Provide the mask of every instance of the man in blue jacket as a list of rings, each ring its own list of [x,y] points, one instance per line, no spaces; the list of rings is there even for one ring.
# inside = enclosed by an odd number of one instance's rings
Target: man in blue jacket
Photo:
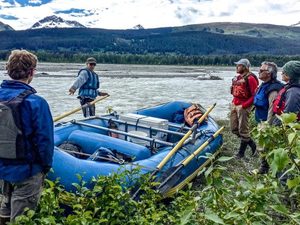
[[[277,65],[273,62],[268,62],[266,61],[261,63],[261,66],[259,70],[259,78],[262,82],[258,89],[254,98],[255,114],[255,120],[259,123],[259,127],[265,121],[272,125],[275,118],[273,110],[273,103],[279,91],[283,88],[283,84],[277,80],[277,70],[278,72]],[[264,174],[268,172],[269,168],[268,163],[262,151],[261,163],[260,167],[258,171],[259,174]]]
[[[89,103],[93,101],[98,95],[100,96],[104,96],[108,93],[100,92],[98,90],[100,86],[99,76],[96,74],[94,70],[96,65],[96,59],[92,57],[91,57],[86,60],[86,67],[82,69],[78,72],[78,74],[77,78],[69,89],[69,94],[72,95],[75,93],[78,88],[79,90],[78,99],[79,97],[80,101],[81,106],[88,104],[88,106],[82,108],[83,113],[84,117],[95,116],[95,105],[90,105]]]
[[[54,147],[53,122],[49,106],[45,99],[37,95],[35,89],[29,85],[34,76],[37,64],[37,57],[33,54],[25,50],[13,50],[10,55],[6,66],[7,72],[11,80],[4,80],[1,85],[0,90],[0,115],[0,180],[2,180],[2,194],[3,196],[0,208],[0,225],[4,224],[8,221],[14,221],[16,217],[22,214],[25,208],[35,209],[38,203],[41,194],[46,173],[50,170],[52,164]]]

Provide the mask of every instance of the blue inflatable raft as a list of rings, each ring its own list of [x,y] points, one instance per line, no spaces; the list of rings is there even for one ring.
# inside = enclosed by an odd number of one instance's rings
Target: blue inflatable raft
[[[80,174],[85,182],[89,185],[93,177],[102,176],[106,176],[126,169],[130,170],[140,165],[140,174],[151,173],[155,173],[156,177],[162,177],[166,172],[180,167],[180,177],[174,181],[166,182],[168,187],[164,194],[171,195],[193,179],[210,161],[209,156],[217,154],[219,149],[222,144],[222,135],[214,135],[219,129],[219,127],[210,115],[191,132],[191,127],[185,126],[183,114],[184,110],[189,107],[191,103],[176,101],[148,108],[138,110],[132,113],[116,115],[116,113],[108,115],[92,117],[87,119],[56,124],[54,136],[55,140],[55,146],[53,166],[53,171],[47,175],[50,180],[59,179],[60,184],[64,186],[67,191],[74,191],[75,187],[71,184],[79,182],[77,174]],[[186,139],[173,155],[174,149],[183,138]],[[187,139],[187,132],[191,134]],[[160,169],[164,159],[166,161]],[[206,111],[202,107],[203,113]]]

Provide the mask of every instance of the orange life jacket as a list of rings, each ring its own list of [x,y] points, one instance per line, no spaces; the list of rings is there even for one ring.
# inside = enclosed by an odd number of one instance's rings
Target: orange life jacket
[[[251,76],[253,76],[257,81],[259,83],[256,75],[252,73],[249,73],[244,76],[237,76],[232,79],[231,94],[235,97],[242,99],[248,99],[251,97],[251,93],[249,85],[248,77]]]
[[[194,104],[188,108],[184,110],[184,118],[186,123],[190,126],[192,126],[194,124],[195,120],[198,120],[203,114],[203,112],[201,111],[199,106],[195,104]]]

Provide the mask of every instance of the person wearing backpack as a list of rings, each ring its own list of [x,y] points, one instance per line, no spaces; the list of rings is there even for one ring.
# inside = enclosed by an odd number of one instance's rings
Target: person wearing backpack
[[[0,93],[0,179],[3,182],[1,187],[3,196],[0,207],[0,225],[5,224],[9,221],[15,221],[16,217],[22,214],[25,208],[34,210],[38,203],[42,190],[45,176],[50,169],[52,165],[54,146],[53,121],[49,106],[45,99],[37,95],[35,89],[29,85],[33,78],[36,70],[37,62],[37,57],[33,54],[25,50],[13,50],[10,55],[6,66],[7,72],[11,80],[4,80],[1,84]]]
[[[237,62],[235,62],[237,75],[232,79],[231,93],[233,97],[230,114],[230,125],[232,133],[236,134],[240,139],[240,146],[236,158],[243,158],[247,147],[249,145],[251,149],[253,156],[256,151],[256,146],[255,142],[251,139],[250,135],[249,124],[249,119],[254,98],[256,90],[258,86],[258,80],[256,76],[250,70],[251,65],[248,59],[241,59]]]
[[[265,121],[271,124],[276,117],[273,112],[273,103],[278,93],[283,87],[283,83],[277,80],[277,70],[278,72],[277,65],[273,62],[263,61],[259,70],[259,78],[262,82],[257,91],[254,98],[255,114],[255,119],[257,123],[258,121],[258,126],[262,125]],[[266,174],[269,170],[269,165],[265,157],[262,154],[261,159],[261,164],[259,169],[257,173],[262,174]]]
[[[273,112],[278,115],[280,115],[283,113],[295,113],[297,114],[298,122],[300,121],[300,61],[289,61],[283,66],[282,71],[282,80],[286,82],[286,84],[283,89],[279,92],[273,104]],[[280,121],[277,117],[273,122],[274,125],[280,125]]]
[[[100,86],[100,83],[98,74],[96,74],[94,70],[96,65],[96,59],[92,57],[91,57],[86,60],[86,67],[82,69],[80,69],[78,73],[77,78],[69,89],[69,95],[74,95],[74,94],[78,88],[79,92],[78,97],[80,100],[81,107],[82,106],[91,102],[99,95],[100,96],[106,96],[107,94],[108,93],[100,92],[98,90]],[[95,116],[95,104],[91,105],[88,105],[88,107],[83,107],[82,109],[83,115],[84,117]]]

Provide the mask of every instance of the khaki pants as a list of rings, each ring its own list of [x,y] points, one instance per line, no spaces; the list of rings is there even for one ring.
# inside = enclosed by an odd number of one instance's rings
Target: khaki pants
[[[250,139],[249,120],[250,113],[251,111],[251,107],[249,107],[245,109],[240,105],[235,106],[237,105],[232,104],[231,106],[230,119],[230,124],[232,133],[236,134],[239,137],[244,141],[249,141]]]
[[[36,208],[40,198],[43,187],[44,180],[46,175],[39,173],[35,175],[22,182],[15,183],[11,183],[6,181],[3,182],[2,187],[2,191],[3,197],[1,202],[0,213],[0,217],[5,218],[10,218],[10,221],[14,221],[16,217],[22,214],[25,208],[34,209]]]

